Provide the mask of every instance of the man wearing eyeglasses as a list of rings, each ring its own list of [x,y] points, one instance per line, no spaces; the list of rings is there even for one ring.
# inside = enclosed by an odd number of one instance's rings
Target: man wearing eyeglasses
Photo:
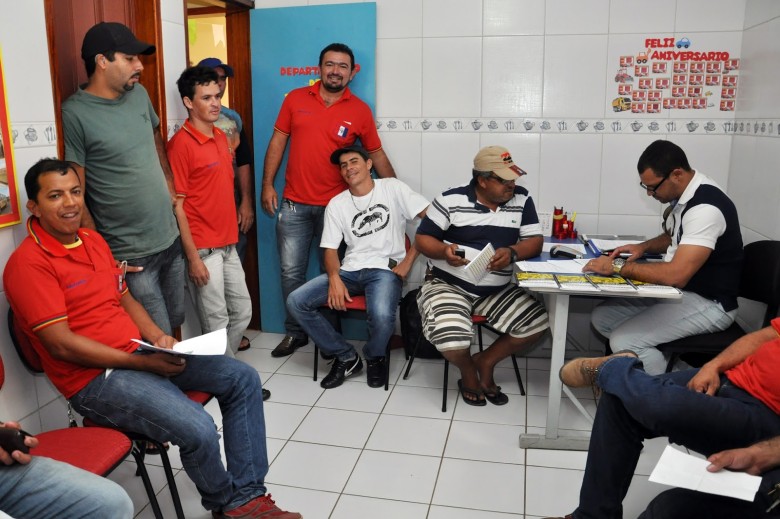
[[[619,274],[630,279],[677,287],[683,291],[682,302],[643,298],[607,300],[594,310],[591,321],[596,330],[609,339],[612,351],[629,350],[637,354],[648,374],[664,373],[667,361],[655,346],[684,337],[723,330],[730,326],[737,314],[737,297],[743,256],[741,235],[737,212],[733,203],[712,179],[691,168],[683,149],[669,141],[659,140],[652,143],[641,155],[637,166],[640,178],[640,187],[659,202],[671,204],[664,214],[662,234],[639,244],[619,247],[609,255],[591,260],[582,270],[606,275]],[[637,262],[646,254],[664,254],[662,262]],[[630,255],[624,259],[619,256],[626,253]]]
[[[514,182],[526,173],[515,164],[509,151],[501,146],[489,146],[481,149],[475,157],[471,183],[447,190],[435,199],[418,229],[415,241],[417,249],[429,259],[433,278],[424,284],[418,297],[425,338],[435,345],[445,358],[459,368],[461,375],[458,384],[464,403],[484,407],[486,400],[497,406],[507,404],[508,398],[495,383],[493,371],[497,363],[514,353],[524,353],[530,350],[548,327],[548,317],[542,305],[512,282],[512,264],[516,261],[538,256],[542,250],[543,238],[534,203],[527,190]],[[483,352],[471,355],[472,314],[484,315],[492,327],[502,335]],[[466,273],[463,267],[478,256],[489,243],[496,251],[486,265],[484,277],[477,281]]]

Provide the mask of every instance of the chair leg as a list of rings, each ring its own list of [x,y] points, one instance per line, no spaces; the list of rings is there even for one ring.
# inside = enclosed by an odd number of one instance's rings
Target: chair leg
[[[482,352],[483,350],[483,344],[482,329],[482,325],[478,324],[476,326],[477,330],[478,338],[479,351]]]
[[[523,397],[526,395],[524,387],[519,369],[517,361],[515,354],[512,354],[511,357],[514,369],[519,387],[520,393]]]
[[[415,344],[414,348],[411,355],[408,359],[407,366],[403,378],[405,380],[408,378],[411,367],[416,355],[417,350],[421,343],[421,339],[422,335],[420,336]]]
[[[319,349],[316,343],[314,345],[314,352],[313,373],[313,381],[317,381],[318,373],[318,367]]]
[[[131,452],[136,461],[137,467],[136,474],[141,477],[148,498],[153,511],[154,517],[157,519],[165,519],[162,513],[143,460],[145,452],[145,441],[143,447],[139,447],[138,445],[140,441],[135,441]]]
[[[665,373],[669,373],[673,370],[674,365],[679,357],[678,353],[674,352],[670,354]]]
[[[153,442],[159,450],[169,488],[177,519],[185,519],[177,487],[168,455],[162,443],[154,441]]]
[[[443,387],[442,406],[442,412],[446,412],[447,402],[448,377],[449,361],[445,358],[444,367]]]

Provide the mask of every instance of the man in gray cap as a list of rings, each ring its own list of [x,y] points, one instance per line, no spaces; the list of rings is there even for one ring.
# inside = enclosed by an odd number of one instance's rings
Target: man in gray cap
[[[131,293],[142,304],[158,326],[169,334],[184,321],[184,260],[173,208],[175,201],[172,177],[158,118],[145,89],[139,83],[143,66],[138,56],[155,53],[154,45],[139,41],[127,27],[119,23],[101,22],[88,30],[83,40],[82,53],[89,81],[62,104],[65,145],[65,159],[73,164],[86,188],[87,209],[82,216],[82,226],[97,229],[108,243],[115,258],[121,261]]]

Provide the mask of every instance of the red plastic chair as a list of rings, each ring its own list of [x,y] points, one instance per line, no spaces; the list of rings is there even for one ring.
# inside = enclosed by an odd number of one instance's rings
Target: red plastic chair
[[[131,453],[132,443],[128,437],[120,432],[104,428],[65,428],[45,432],[35,435],[39,442],[38,446],[29,450],[32,455],[46,457],[66,463],[100,476],[107,476]],[[4,363],[0,357],[0,389],[4,382]],[[144,469],[142,477],[148,480],[149,476]]]
[[[147,445],[151,444],[155,446],[159,452],[170,491],[177,518],[184,519],[184,514],[169,458],[163,444],[143,434],[118,428],[106,427],[87,418],[83,418],[83,428],[70,428],[65,431],[80,431],[71,434],[78,438],[88,438],[89,433],[96,431],[99,435],[107,432],[120,436],[126,440],[137,465],[137,475],[141,477],[155,517],[159,519],[163,518],[162,513],[144,463]],[[10,335],[15,348],[24,365],[32,372],[36,374],[44,373],[40,357],[21,328],[17,325],[13,311],[9,307],[8,316],[8,326]],[[188,391],[184,393],[194,401],[204,405],[212,398],[211,394],[199,391]],[[85,452],[89,452],[90,442],[84,442]],[[48,455],[35,453],[39,455],[44,455],[58,459]],[[82,467],[77,463],[71,463],[77,466]]]

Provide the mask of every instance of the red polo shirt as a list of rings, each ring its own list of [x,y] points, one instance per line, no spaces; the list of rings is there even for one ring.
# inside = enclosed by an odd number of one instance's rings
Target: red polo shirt
[[[52,358],[34,333],[54,324],[65,321],[73,332],[122,351],[133,352],[138,346],[130,340],[141,336],[139,330],[120,304],[120,300],[127,288],[106,242],[95,230],[79,229],[78,234],[80,241],[73,246],[65,246],[43,230],[36,217],[32,217],[27,221],[28,236],[11,256],[4,271],[3,280],[9,302],[22,328],[41,357],[45,372],[57,389],[68,399],[105,370],[89,368]]]
[[[738,365],[726,372],[727,377],[733,383],[761,401],[776,413],[780,415],[780,378],[778,374],[780,367],[780,335],[778,337],[763,344],[751,355]],[[780,318],[775,318],[771,323],[772,327],[780,334]]]
[[[194,243],[198,249],[223,247],[238,242],[238,228],[234,192],[234,181],[233,158],[225,134],[215,126],[213,138],[200,133],[187,119],[181,129],[169,141],[167,145],[168,159],[173,173],[174,185],[177,196],[185,197],[183,205]]]
[[[314,85],[293,90],[285,98],[274,126],[274,130],[291,137],[286,175],[286,185],[282,196],[291,200],[309,205],[326,206],[332,197],[346,189],[346,185],[341,178],[339,167],[330,163],[330,155],[337,149],[351,145],[359,138],[364,148],[370,153],[381,150],[381,143],[370,108],[346,87],[340,99],[330,107],[326,106],[319,92],[320,85],[317,81]]]

